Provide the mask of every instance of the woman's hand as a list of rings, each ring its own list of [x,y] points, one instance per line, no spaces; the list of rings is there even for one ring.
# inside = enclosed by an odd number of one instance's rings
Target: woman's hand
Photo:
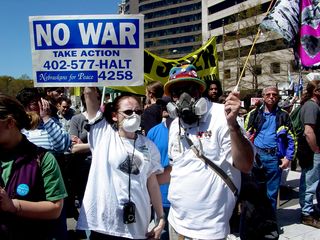
[[[10,199],[8,195],[4,189],[2,188],[0,188],[0,211],[15,213],[16,213],[17,209],[14,204],[12,199]]]
[[[50,107],[50,103],[46,100],[42,98],[41,99],[39,102],[38,101],[40,112],[39,114],[41,118],[44,122],[47,122],[50,118],[51,117],[50,114],[51,114]]]
[[[165,220],[164,218],[160,218],[159,222],[158,223],[155,227],[153,227],[151,231],[146,234],[147,239],[153,240],[160,239],[161,234],[165,226]]]

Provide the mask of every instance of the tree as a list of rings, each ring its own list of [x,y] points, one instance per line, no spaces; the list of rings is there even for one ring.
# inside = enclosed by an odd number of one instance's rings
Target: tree
[[[33,81],[29,79],[30,80],[26,80],[16,79],[10,76],[0,76],[0,86],[1,92],[5,93],[11,96],[16,96],[17,93],[22,89],[26,87],[33,87]]]
[[[254,6],[250,6],[243,4],[240,5],[238,12],[233,15],[229,21],[229,24],[225,28],[227,33],[225,37],[231,50],[225,52],[225,59],[236,59],[237,67],[237,81],[239,77],[247,56],[248,56],[250,49],[254,42],[261,20],[261,15],[264,11],[260,3]],[[274,33],[269,31],[262,34],[263,43],[256,43],[253,48],[249,59],[246,65],[245,70],[249,71],[252,76],[252,81],[246,83],[244,79],[241,85],[251,85],[251,88],[257,90],[263,83],[262,81],[258,82],[258,77],[263,73],[268,73],[268,71],[263,71],[262,64],[266,62],[271,61],[271,57],[261,54],[269,51],[270,46],[267,42],[273,39]]]

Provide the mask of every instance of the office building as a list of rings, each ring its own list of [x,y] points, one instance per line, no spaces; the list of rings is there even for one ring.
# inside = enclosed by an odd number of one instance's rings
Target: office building
[[[202,44],[201,0],[128,0],[124,2],[125,8],[125,13],[135,14],[139,13],[145,15],[144,22],[144,28],[145,48],[153,53],[166,58],[177,58],[185,55],[199,48]]]
[[[171,58],[177,58],[188,54],[197,49],[212,36],[217,36],[217,48],[219,55],[219,74],[224,90],[232,90],[236,84],[242,70],[246,58],[252,45],[257,29],[265,14],[270,4],[270,0],[158,0],[127,0],[123,2],[124,12],[133,14],[140,13],[145,15],[144,25],[145,43],[145,48],[162,57]],[[297,83],[298,72],[295,67],[293,53],[292,49],[288,49],[279,36],[272,32],[262,32],[259,37],[248,61],[247,67],[243,72],[243,76],[240,85],[240,89],[244,90],[251,89],[260,89],[268,85],[273,85],[278,84],[280,89],[288,87],[288,72],[290,72],[292,77]]]

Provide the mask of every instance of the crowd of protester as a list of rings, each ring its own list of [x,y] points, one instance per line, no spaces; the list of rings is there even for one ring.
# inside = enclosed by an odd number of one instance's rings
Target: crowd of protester
[[[230,231],[229,221],[238,198],[221,179],[198,158],[197,151],[209,158],[225,172],[239,191],[241,183],[241,173],[255,173],[265,186],[266,194],[276,214],[282,170],[288,169],[297,156],[298,143],[290,117],[290,113],[297,101],[282,100],[277,87],[270,86],[263,89],[260,102],[249,109],[241,107],[238,93],[223,94],[219,81],[201,81],[192,65],[185,65],[171,69],[168,82],[164,85],[157,81],[147,85],[145,97],[126,94],[117,97],[101,107],[102,96],[99,88],[82,88],[81,101],[83,111],[77,112],[64,88],[24,88],[14,97],[0,93],[0,144],[1,156],[0,221],[0,239],[87,239],[147,239],[226,239]],[[300,166],[301,174],[299,193],[302,223],[320,229],[320,131],[320,81],[310,81],[301,100],[301,119],[306,144],[313,153],[307,165]],[[74,218],[77,222],[77,231],[67,232],[67,218]],[[151,218],[155,223],[153,229],[148,229]],[[314,196],[318,204],[313,205]]]

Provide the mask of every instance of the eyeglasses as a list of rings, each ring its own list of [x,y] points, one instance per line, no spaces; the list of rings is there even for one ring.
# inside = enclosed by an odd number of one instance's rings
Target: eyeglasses
[[[278,94],[276,93],[268,93],[264,95],[267,97],[272,97],[270,96],[277,97],[278,97]]]
[[[122,113],[126,114],[124,115],[130,116],[134,113],[136,113],[138,115],[142,115],[143,111],[139,109],[135,110],[132,110],[128,109],[130,110],[120,111],[118,112]]]

